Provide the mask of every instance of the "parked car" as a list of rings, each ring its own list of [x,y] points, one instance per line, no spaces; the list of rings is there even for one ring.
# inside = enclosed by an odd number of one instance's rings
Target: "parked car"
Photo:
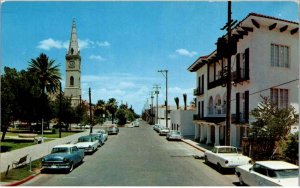
[[[127,127],[132,128],[134,128],[135,127],[133,122]]]
[[[161,127],[159,130],[159,135],[167,135],[170,131],[170,129],[165,127]]]
[[[138,121],[134,121],[133,123],[134,127],[139,127],[140,126]]]
[[[157,131],[157,129],[159,125],[160,124],[156,124],[153,126],[153,130]]]
[[[73,144],[67,144],[63,145],[58,145],[54,147],[49,155],[47,155],[41,159],[42,161],[42,168],[45,169],[53,169],[66,170],[70,173],[73,169],[75,165],[76,166],[82,162],[84,158],[84,151],[79,149]]]
[[[205,161],[206,163],[210,163],[209,162],[214,164],[217,165],[217,169],[221,172],[223,169],[224,168],[235,168],[235,167],[240,165],[251,164],[251,158],[248,157],[238,153],[238,151],[236,147],[230,146],[216,146],[210,151],[205,151],[204,155]]]
[[[258,161],[251,165],[245,165],[239,166],[235,168],[235,173],[239,179],[240,184],[246,184],[250,186],[285,186],[289,187],[294,186],[298,186],[299,166],[283,161]]]
[[[181,132],[176,130],[172,130],[166,135],[166,139],[169,140],[181,140],[182,138]]]
[[[83,149],[84,151],[84,152],[88,153],[92,153],[96,151],[98,147],[99,143],[99,142],[96,138],[96,137],[88,135],[89,136],[82,136],[78,138],[78,142],[75,144],[79,149]]]
[[[105,139],[102,133],[92,133],[89,135],[96,137],[99,143],[98,142],[98,146],[100,146],[104,145]]]
[[[108,132],[105,130],[101,129],[96,132],[98,133],[102,133],[105,140],[106,142],[108,138]]]
[[[117,134],[119,133],[119,128],[115,126],[110,126],[112,127],[109,127],[107,131],[108,133],[108,135]]]

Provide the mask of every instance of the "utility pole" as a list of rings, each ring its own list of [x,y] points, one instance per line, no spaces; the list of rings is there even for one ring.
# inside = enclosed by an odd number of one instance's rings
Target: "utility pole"
[[[161,72],[166,79],[166,101],[165,99],[166,113],[165,117],[166,119],[166,128],[168,128],[168,70],[160,70],[157,72]]]
[[[153,113],[153,100],[154,96],[152,91],[150,92],[151,100],[151,104],[150,115],[151,119],[150,120],[150,124],[153,124],[153,118],[154,120]]]
[[[92,115],[91,102],[91,88],[89,88],[89,103],[90,117],[90,124],[91,122],[90,129],[90,133],[92,133],[92,128],[93,127],[92,123],[93,125],[92,120]]]
[[[61,138],[62,127],[61,123],[62,113],[62,92],[61,81],[59,84],[60,89],[59,98],[59,138]]]
[[[156,122],[158,125],[158,98],[159,90],[161,87],[160,88],[157,84],[152,87],[155,89],[156,99]]]
[[[227,145],[227,146],[231,145],[230,139],[230,135],[231,117],[231,91],[232,87],[231,82],[231,20],[231,1],[228,1],[228,12],[227,31],[227,49],[228,49],[226,54],[227,62],[227,78],[226,82],[227,94],[226,113],[226,124],[225,133],[226,131],[225,140],[225,145]]]

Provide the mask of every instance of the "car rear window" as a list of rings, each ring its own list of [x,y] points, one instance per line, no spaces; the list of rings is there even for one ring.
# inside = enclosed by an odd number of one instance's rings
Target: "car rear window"
[[[65,147],[59,147],[57,148],[53,148],[51,153],[65,153],[69,152],[69,148]]]

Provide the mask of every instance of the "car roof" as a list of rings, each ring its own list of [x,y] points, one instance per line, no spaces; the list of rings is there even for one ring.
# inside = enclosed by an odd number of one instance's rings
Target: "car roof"
[[[58,145],[54,146],[54,148],[63,147],[69,147],[67,148],[75,146],[74,144],[61,144],[63,145]]]
[[[270,169],[276,170],[289,169],[298,169],[299,167],[299,166],[283,161],[256,161],[256,164],[258,164],[266,167]]]

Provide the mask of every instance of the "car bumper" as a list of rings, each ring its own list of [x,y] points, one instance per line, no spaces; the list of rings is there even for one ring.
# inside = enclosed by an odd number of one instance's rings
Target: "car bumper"
[[[168,139],[173,140],[181,140],[183,138],[179,137],[168,137]]]
[[[70,164],[42,164],[42,168],[47,169],[69,169],[70,168]]]
[[[77,148],[83,150],[84,150],[85,153],[90,153],[94,151],[94,149],[92,148]]]

